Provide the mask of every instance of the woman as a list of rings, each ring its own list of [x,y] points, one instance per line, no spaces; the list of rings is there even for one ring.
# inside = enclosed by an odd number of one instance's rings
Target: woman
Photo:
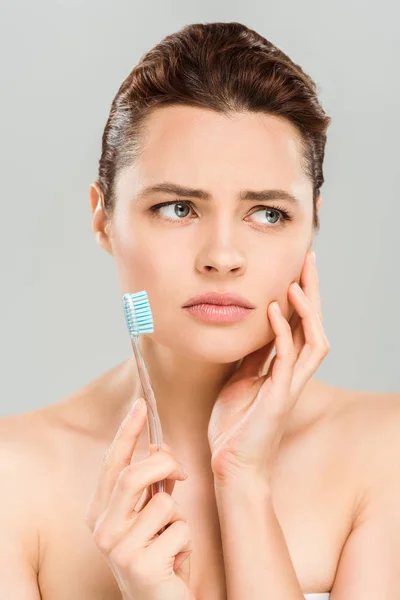
[[[59,403],[33,412],[2,419],[2,476],[3,480],[0,597],[17,599],[98,600],[264,599],[359,600],[400,597],[400,568],[399,395],[349,391],[325,384],[313,376],[330,349],[322,322],[317,270],[310,248],[318,230],[326,130],[330,120],[317,100],[315,83],[288,57],[259,34],[236,22],[188,25],[150,50],[124,81],[113,102],[104,133],[98,180],[90,186],[90,200],[97,243],[114,257],[121,293],[147,290],[154,319],[154,334],[139,337],[155,392],[165,441],[163,451],[149,453],[146,431],[146,404],[131,414],[132,403],[143,395],[133,356]],[[167,478],[167,492],[149,496],[150,484]],[[242,308],[216,308],[223,299]],[[212,293],[206,299],[192,297]]]

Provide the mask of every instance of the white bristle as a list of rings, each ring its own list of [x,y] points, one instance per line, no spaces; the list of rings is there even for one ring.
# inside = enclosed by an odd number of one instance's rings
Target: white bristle
[[[123,295],[123,306],[125,318],[130,336],[138,336],[144,333],[154,333],[153,320],[151,310],[146,291],[142,291],[135,293],[127,293]]]

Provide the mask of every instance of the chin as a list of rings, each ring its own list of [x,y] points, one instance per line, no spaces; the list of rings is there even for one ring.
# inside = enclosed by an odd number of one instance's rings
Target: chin
[[[257,350],[271,341],[274,336],[272,329],[268,324],[263,329],[255,324],[244,326],[244,323],[220,327],[198,324],[194,326],[182,325],[172,329],[170,324],[159,329],[151,335],[153,340],[169,348],[186,359],[208,363],[227,364],[240,360],[245,356]]]

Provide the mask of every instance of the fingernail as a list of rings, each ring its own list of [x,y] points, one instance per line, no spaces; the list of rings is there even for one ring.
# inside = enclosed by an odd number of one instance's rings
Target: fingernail
[[[299,294],[299,295],[303,295],[303,291],[301,287],[299,286],[297,282],[294,282],[293,287],[295,292]]]
[[[132,415],[137,414],[140,409],[142,405],[142,399],[140,398],[138,398],[134,403],[130,411],[131,416]]]
[[[316,254],[314,250],[312,253],[312,260],[314,265],[316,265]]]
[[[272,304],[273,310],[279,314],[282,314],[280,308],[279,303],[276,301],[275,300]]]

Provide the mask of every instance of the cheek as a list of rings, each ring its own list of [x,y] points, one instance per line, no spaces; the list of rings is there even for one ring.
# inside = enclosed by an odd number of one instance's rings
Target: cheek
[[[121,289],[121,294],[129,291],[134,292],[144,289],[148,290],[148,283],[153,282],[157,278],[158,272],[159,264],[156,258],[156,252],[150,253],[146,247],[132,241],[128,242],[120,240],[114,247],[114,257]]]
[[[173,248],[166,248],[164,243],[157,244],[154,238],[147,240],[143,237],[133,236],[119,236],[117,241],[114,245],[114,257],[122,294],[129,291],[133,292],[145,289],[153,299],[174,286],[174,282],[181,272],[183,256],[179,251],[178,256],[172,256]]]
[[[267,304],[277,299],[285,317],[290,317],[293,311],[293,306],[289,303],[288,294],[288,290],[291,283],[295,281],[299,282],[301,273],[308,248],[303,242],[302,246],[295,244],[282,246],[281,248],[276,247],[270,255],[259,258],[256,270],[257,274],[254,280],[261,289],[264,297]]]

